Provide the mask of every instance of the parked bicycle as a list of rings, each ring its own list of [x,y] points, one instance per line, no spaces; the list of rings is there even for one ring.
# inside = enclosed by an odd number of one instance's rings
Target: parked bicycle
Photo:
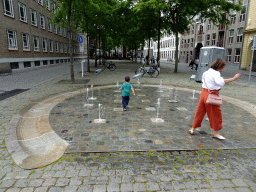
[[[104,71],[106,68],[110,70],[110,71],[114,71],[116,69],[116,65],[111,61],[107,62],[106,61],[102,61],[102,62],[98,64],[99,68],[103,68]]]
[[[147,70],[144,64],[143,65],[143,66],[138,68],[135,70],[135,74],[142,73],[142,78],[145,73],[146,73],[152,77],[156,78],[159,74],[159,72],[157,66],[158,65],[153,65]]]

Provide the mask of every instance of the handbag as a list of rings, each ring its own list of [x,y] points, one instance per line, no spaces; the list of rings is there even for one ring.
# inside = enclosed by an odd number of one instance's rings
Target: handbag
[[[220,106],[223,104],[221,96],[218,95],[220,94],[216,95],[211,93],[205,81],[205,77],[204,76],[204,81],[207,88],[209,92],[208,99],[207,97],[206,103],[209,104]]]

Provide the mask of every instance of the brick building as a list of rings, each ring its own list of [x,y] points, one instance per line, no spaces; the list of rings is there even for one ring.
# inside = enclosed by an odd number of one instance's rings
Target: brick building
[[[198,55],[196,47],[205,46],[203,47],[212,46],[224,47],[226,51],[225,54],[225,59],[227,63],[232,63],[241,65],[241,60],[243,45],[243,30],[245,29],[248,10],[248,0],[243,0],[243,10],[238,12],[232,11],[233,17],[229,17],[231,24],[228,26],[219,26],[213,25],[213,23],[207,19],[203,22],[197,16],[195,24],[191,25],[189,32],[181,36],[180,57],[181,62],[188,62],[195,57],[196,53]]]
[[[52,12],[56,5],[49,0],[1,0],[0,7],[0,19],[1,23],[0,34],[0,42],[1,46],[0,53],[0,70],[2,70],[9,67],[13,69],[19,69],[42,66],[59,63],[67,62],[70,60],[69,55],[67,28],[63,28],[52,23]],[[76,60],[81,56],[79,48],[79,42],[78,40],[79,34],[75,33],[71,34],[74,51],[74,59]],[[85,36],[83,40],[87,40]],[[84,45],[85,49],[88,46]]]

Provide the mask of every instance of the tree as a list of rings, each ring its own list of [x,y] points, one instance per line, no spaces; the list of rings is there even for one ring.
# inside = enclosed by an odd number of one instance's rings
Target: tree
[[[200,15],[202,19],[207,18],[215,24],[230,24],[229,20],[227,19],[227,15],[230,15],[230,10],[237,10],[237,11],[241,10],[241,2],[235,3],[236,0],[178,0],[168,0],[167,5],[169,6],[164,10],[165,19],[165,23],[167,24],[166,28],[168,32],[174,32],[176,39],[175,63],[175,68],[174,72],[176,73],[178,70],[178,35],[179,33],[183,34],[190,29],[188,26],[194,22],[194,17]]]

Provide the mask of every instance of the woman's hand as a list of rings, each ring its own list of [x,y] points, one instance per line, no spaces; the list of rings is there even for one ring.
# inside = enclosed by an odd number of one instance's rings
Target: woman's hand
[[[236,80],[241,76],[240,72],[239,74],[238,72],[233,78]]]

